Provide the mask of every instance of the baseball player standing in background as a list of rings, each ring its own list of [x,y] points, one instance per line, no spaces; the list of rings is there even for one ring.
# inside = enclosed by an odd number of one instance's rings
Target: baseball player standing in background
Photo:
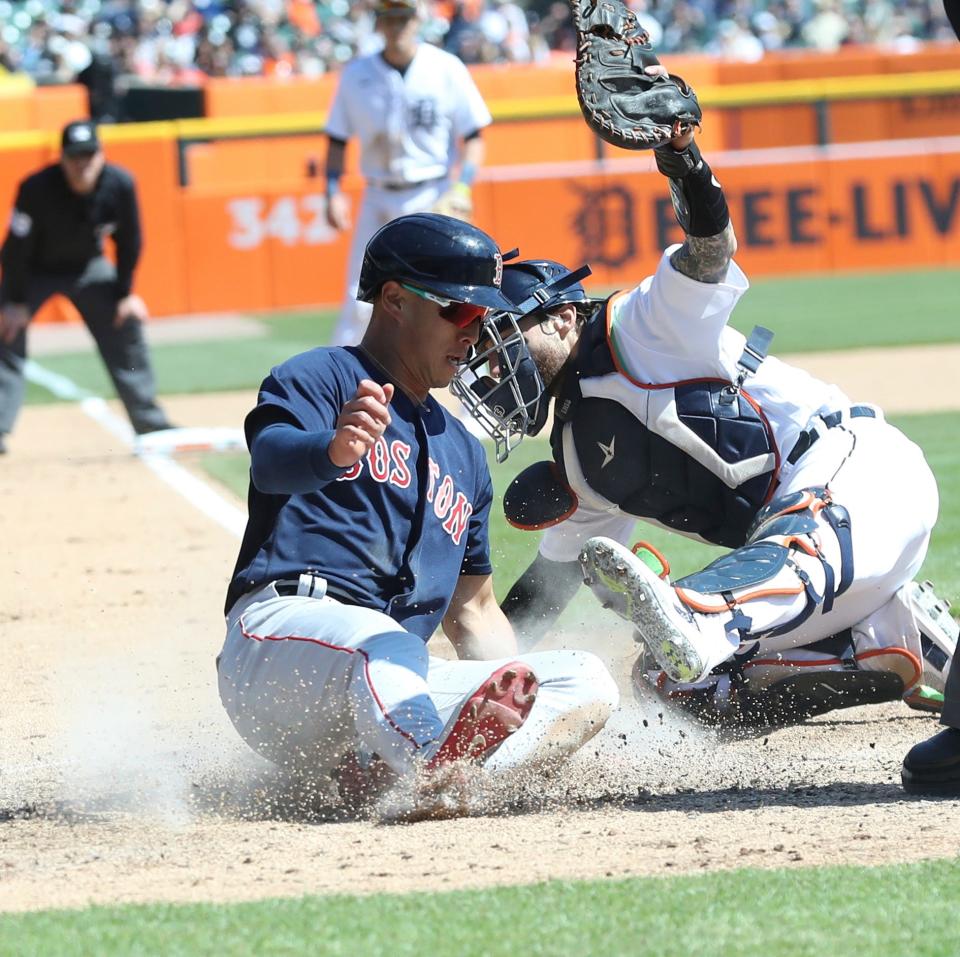
[[[142,434],[172,427],[155,399],[155,383],[142,324],[149,314],[143,299],[132,291],[134,273],[141,251],[141,228],[134,180],[126,170],[106,162],[95,125],[89,121],[75,121],[62,129],[60,161],[30,175],[20,185],[0,258],[0,452],[6,451],[5,436],[11,431],[23,400],[27,323],[48,298],[57,293],[65,295],[77,309],[93,337],[136,433]],[[116,267],[104,256],[103,241],[112,236],[116,251]]]
[[[788,721],[840,707],[903,698],[915,708],[939,709],[958,628],[929,585],[911,581],[922,565],[938,509],[937,483],[920,449],[888,423],[875,405],[854,404],[841,390],[767,355],[771,333],[758,327],[747,340],[727,323],[749,283],[733,259],[736,242],[723,191],[688,130],[654,151],[658,170],[667,178],[685,242],[665,250],[654,275],[601,303],[591,303],[565,267],[545,260],[507,265],[502,288],[517,307],[490,320],[494,332],[452,387],[496,441],[501,459],[521,437],[542,430],[553,397],[552,460],[529,467],[515,479],[504,498],[508,520],[524,529],[545,529],[535,560],[514,585],[502,605],[525,647],[532,647],[585,580],[603,602],[633,624],[652,661],[640,659],[633,678],[707,717]],[[637,519],[731,550],[706,568],[673,583],[626,546]]]
[[[349,345],[359,343],[371,312],[368,304],[357,301],[356,294],[365,245],[376,230],[397,216],[431,209],[469,220],[472,211],[471,186],[485,155],[481,131],[492,118],[466,67],[457,57],[419,39],[422,9],[417,0],[378,0],[374,4],[377,30],[385,37],[383,51],[352,60],[341,73],[325,129],[328,140],[326,167],[328,218],[332,227],[343,232],[351,227],[350,203],[341,188],[347,142],[352,138],[359,140],[361,170],[366,182],[349,252],[345,299],[333,334],[332,345]]]
[[[332,774],[352,799],[376,796],[375,782],[423,772],[425,791],[443,787],[463,759],[479,761],[492,771],[511,769],[569,755],[599,730],[618,701],[617,687],[599,660],[581,651],[517,655],[514,634],[493,596],[487,522],[493,494],[483,447],[429,394],[432,388],[446,386],[480,334],[488,309],[511,308],[499,291],[503,260],[494,242],[482,230],[453,218],[424,212],[398,218],[376,232],[365,251],[358,296],[373,306],[371,321],[360,346],[319,348],[291,359],[271,372],[245,425],[251,456],[248,524],[226,601],[228,631],[218,666],[221,699],[238,732],[254,749],[280,765],[306,770],[320,780]],[[461,660],[432,659],[425,644],[440,624]]]

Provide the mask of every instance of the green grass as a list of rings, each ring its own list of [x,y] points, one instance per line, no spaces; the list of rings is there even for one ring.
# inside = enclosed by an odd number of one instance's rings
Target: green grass
[[[253,902],[230,905],[168,905],[109,907],[0,917],[0,955],[126,955],[339,955],[437,957],[547,957],[628,955],[632,957],[808,957],[838,954],[878,957],[944,957],[960,953],[960,864],[950,860],[889,867],[733,871],[688,877],[571,882],[428,894],[363,897],[337,896]]]
[[[819,351],[960,341],[960,325],[957,321],[957,296],[960,289],[960,269],[916,270],[824,275],[785,279],[764,278],[755,281],[734,312],[732,324],[746,334],[756,323],[770,328],[776,333],[772,349],[774,353]]]
[[[732,325],[746,333],[759,323],[775,331],[774,353],[795,352],[960,341],[960,325],[956,321],[956,295],[960,285],[960,270],[914,270],[901,272],[819,276],[794,279],[759,279],[737,307]],[[261,339],[230,339],[182,344],[155,345],[152,353],[162,393],[191,393],[256,388],[272,366],[297,353],[328,342],[335,314],[327,310],[290,312],[261,317],[267,334]],[[92,345],[82,352],[43,358],[43,365],[97,394],[109,395],[113,392]],[[28,402],[54,401],[45,390],[28,385]]]
[[[258,338],[242,338],[155,345],[151,351],[160,391],[167,394],[184,393],[206,393],[257,388],[272,367],[292,356],[328,342],[336,314],[331,310],[274,314],[257,318],[264,324],[265,336]],[[81,352],[47,356],[38,361],[46,368],[69,378],[80,386],[98,395],[111,396],[114,392],[91,339],[89,348]],[[41,403],[57,401],[47,390],[28,383],[26,398],[28,402]]]

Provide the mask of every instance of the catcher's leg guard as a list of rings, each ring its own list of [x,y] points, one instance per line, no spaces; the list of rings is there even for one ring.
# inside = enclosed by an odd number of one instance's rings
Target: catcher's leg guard
[[[807,646],[793,648],[770,655],[757,654],[744,660],[736,658],[716,669],[700,683],[688,685],[672,682],[661,672],[634,670],[634,685],[640,695],[650,687],[659,696],[707,724],[726,726],[778,726],[794,724],[834,710],[899,700],[904,692],[904,681],[896,671],[865,671],[856,657],[851,633],[847,631]]]
[[[721,557],[706,568],[675,582],[678,597],[695,613],[725,615],[728,630],[735,630],[743,641],[780,636],[795,630],[820,608],[825,613],[832,610],[834,599],[845,591],[854,577],[849,519],[846,510],[832,502],[823,488],[798,491],[768,504],[758,515],[745,545]]]
[[[516,661],[507,664],[495,671],[467,701],[449,725],[440,747],[426,766],[429,771],[460,760],[481,761],[510,735],[520,728],[528,716],[534,703],[539,685],[534,672],[526,664]]]
[[[905,688],[904,699],[909,706],[918,710],[938,711],[942,708],[945,683],[956,650],[960,627],[950,614],[950,602],[937,597],[931,582],[907,582],[881,609],[852,628],[857,660],[861,667],[873,671],[893,671],[901,676]]]

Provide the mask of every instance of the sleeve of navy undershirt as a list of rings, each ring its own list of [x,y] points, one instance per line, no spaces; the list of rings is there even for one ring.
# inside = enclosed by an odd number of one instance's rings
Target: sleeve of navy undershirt
[[[256,488],[263,493],[287,495],[315,491],[342,475],[346,470],[335,465],[329,458],[328,449],[335,431],[307,432],[289,423],[277,422],[265,426],[253,436],[251,444],[251,478]]]
[[[251,476],[254,486],[263,493],[283,495],[300,494],[315,491],[344,474],[346,470],[333,465],[328,454],[338,414],[353,385],[343,374],[341,351],[320,348],[292,358],[274,369],[261,385],[257,405],[245,421],[246,436],[251,455]]]

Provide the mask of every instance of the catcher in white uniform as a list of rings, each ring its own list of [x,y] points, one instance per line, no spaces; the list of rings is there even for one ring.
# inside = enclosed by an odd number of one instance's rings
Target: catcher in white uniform
[[[506,265],[502,289],[518,306],[518,317],[504,315],[452,388],[496,441],[501,461],[522,438],[542,430],[553,398],[552,460],[529,467],[516,478],[503,498],[508,520],[519,528],[545,529],[535,561],[512,587],[502,606],[528,648],[546,632],[584,580],[606,605],[634,624],[644,650],[633,673],[636,686],[650,687],[712,721],[789,722],[841,707],[903,698],[914,707],[938,710],[958,628],[929,585],[912,582],[924,559],[938,509],[937,485],[920,449],[886,421],[877,406],[852,402],[842,391],[766,354],[772,334],[758,327],[748,339],[727,325],[749,282],[732,258],[737,246],[722,189],[699,152],[691,131],[654,150],[659,170],[667,176],[686,242],[666,250],[653,276],[599,304],[588,299],[578,281],[589,269],[571,272],[556,262],[532,261]],[[670,584],[664,560],[649,548],[627,548],[637,518],[731,550],[706,568]]]
[[[491,123],[491,116],[465,65],[455,56],[418,39],[422,10],[417,0],[382,0],[374,4],[377,30],[384,36],[384,50],[353,60],[343,69],[327,122],[328,149],[326,163],[328,221],[341,232],[351,227],[350,202],[341,189],[347,140],[356,137],[361,145],[361,171],[367,182],[352,236],[347,269],[346,292],[331,345],[352,345],[360,341],[370,316],[370,306],[356,297],[365,244],[381,226],[402,215],[431,210],[469,220],[472,213],[471,187],[485,156],[481,130]]]

